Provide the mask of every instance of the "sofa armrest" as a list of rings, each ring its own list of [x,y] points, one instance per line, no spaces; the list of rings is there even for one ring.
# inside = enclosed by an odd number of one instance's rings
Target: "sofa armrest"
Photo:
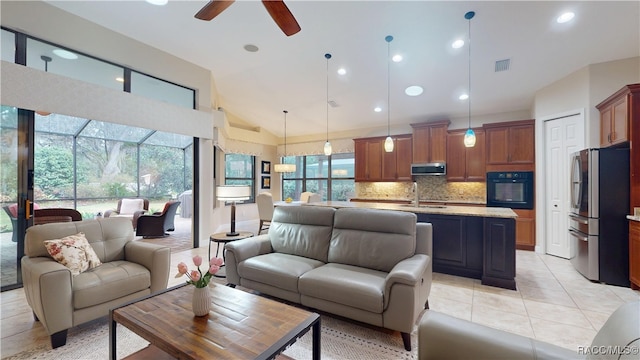
[[[421,279],[431,260],[429,256],[422,254],[415,254],[415,255],[399,262],[394,267],[388,274],[385,280],[385,294],[390,294],[392,285],[399,283],[411,286],[416,286]],[[387,302],[390,296],[385,296],[385,302]]]
[[[24,292],[28,303],[46,330],[49,335],[69,328],[73,326],[72,289],[72,277],[71,272],[68,268],[52,259],[47,257],[35,257],[31,258],[26,256],[21,259],[21,269],[23,277]]]
[[[225,261],[227,281],[230,284],[239,285],[240,278],[237,270],[238,264],[252,257],[273,252],[273,251],[268,233],[257,236],[230,242],[225,245],[226,257]]]
[[[125,246],[125,260],[133,262],[144,266],[150,271],[151,277],[151,292],[154,293],[163,290],[167,288],[171,261],[171,249],[165,246],[138,241],[129,241]]]
[[[421,320],[418,329],[418,360],[439,359],[577,359],[581,358],[578,354],[567,349],[533,339],[499,330],[453,317],[440,313],[428,310]]]

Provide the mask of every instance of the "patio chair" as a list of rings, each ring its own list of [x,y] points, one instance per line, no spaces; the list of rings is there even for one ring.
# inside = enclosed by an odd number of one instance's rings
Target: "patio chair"
[[[74,209],[68,208],[44,208],[34,210],[33,225],[39,225],[49,223],[59,222],[63,222],[82,221],[82,216],[80,212]]]
[[[118,201],[117,208],[114,210],[107,210],[104,214],[104,218],[113,217],[124,217],[131,218],[133,228],[135,229],[137,227],[137,223],[140,216],[149,210],[149,200],[141,198],[123,198]]]
[[[258,235],[263,231],[268,230],[273,216],[274,209],[274,205],[273,201],[272,194],[268,192],[265,192],[258,194],[256,199],[260,221]]]
[[[137,221],[136,236],[141,236],[145,238],[160,237],[168,236],[168,231],[174,231],[175,229],[174,221],[177,209],[181,202],[179,201],[170,201],[165,204],[163,211],[148,215],[141,215]]]
[[[10,207],[12,206],[8,205],[7,205],[2,207],[3,209],[7,214],[11,221],[12,229],[13,232],[12,237],[12,242],[17,242],[17,207],[16,210],[16,214],[13,213]]]

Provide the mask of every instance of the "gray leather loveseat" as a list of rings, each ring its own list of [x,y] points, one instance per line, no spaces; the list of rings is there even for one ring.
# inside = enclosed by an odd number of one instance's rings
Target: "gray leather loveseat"
[[[67,329],[109,314],[109,309],[141,297],[166,289],[170,270],[170,247],[138,241],[133,241],[134,237],[130,218],[106,218],[103,219],[36,225],[27,229],[25,241],[25,255],[20,262],[26,298],[36,318],[44,327],[51,338],[52,349],[66,344]],[[66,266],[54,260],[43,243],[47,240],[59,239],[74,235],[83,232],[85,237],[102,264],[75,275]]]
[[[418,223],[414,213],[383,210],[298,206],[299,207],[276,207],[268,234],[233,242],[226,245],[226,271],[228,283],[233,286],[238,285],[296,303],[373,325],[400,331],[406,349],[411,350],[411,333],[421,312],[427,307],[432,278],[432,224]]]

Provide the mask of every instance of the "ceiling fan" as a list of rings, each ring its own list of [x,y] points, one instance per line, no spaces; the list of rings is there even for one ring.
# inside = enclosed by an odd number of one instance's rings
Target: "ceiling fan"
[[[262,0],[263,4],[273,19],[283,32],[288,36],[294,35],[301,30],[299,25],[295,18],[286,5],[282,0]],[[231,5],[236,0],[210,0],[202,9],[195,14],[195,17],[199,19],[209,21],[220,14]]]

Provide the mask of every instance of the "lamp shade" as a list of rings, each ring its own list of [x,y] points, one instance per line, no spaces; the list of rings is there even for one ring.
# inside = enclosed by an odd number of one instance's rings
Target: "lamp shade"
[[[244,185],[221,185],[216,187],[216,191],[217,199],[220,201],[239,201],[246,200],[250,199],[251,193],[251,187]]]
[[[275,164],[274,167],[274,171],[278,173],[284,173],[295,172],[296,170],[296,165],[294,164],[289,164],[283,163],[281,164]]]
[[[476,142],[476,136],[474,132],[470,127],[466,132],[464,136],[464,143],[465,147],[474,147]]]

